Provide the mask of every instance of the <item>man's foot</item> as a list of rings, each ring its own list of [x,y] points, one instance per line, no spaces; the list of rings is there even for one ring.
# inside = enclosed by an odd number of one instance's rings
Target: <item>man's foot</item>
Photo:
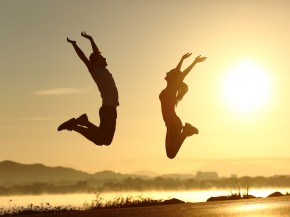
[[[184,131],[187,136],[191,136],[195,134],[198,134],[199,130],[198,132],[198,129],[188,123],[185,123],[185,126],[183,128],[183,133]]]
[[[83,124],[88,122],[88,118],[86,114],[82,114],[81,116],[76,119],[76,123],[80,125],[84,125]]]
[[[65,130],[70,130],[70,131],[72,130],[74,125],[75,125],[75,120],[77,119],[73,118],[63,123],[58,127],[58,131]]]

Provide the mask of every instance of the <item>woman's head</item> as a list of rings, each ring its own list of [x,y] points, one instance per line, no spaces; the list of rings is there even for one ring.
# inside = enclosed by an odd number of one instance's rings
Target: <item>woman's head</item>
[[[92,53],[89,58],[90,61],[94,66],[99,67],[105,68],[107,65],[106,58],[105,58],[100,54],[102,53]]]
[[[168,72],[166,74],[165,80],[168,82],[173,82],[177,80],[181,72],[180,71],[176,69],[173,69]]]
[[[188,85],[183,82],[180,82],[178,88],[177,86],[176,99],[175,105],[177,106],[178,102],[182,100],[183,96],[187,93],[188,89]],[[179,77],[181,73],[181,71],[177,69],[173,69],[166,73],[165,81],[166,80],[168,84],[175,82],[176,82]]]

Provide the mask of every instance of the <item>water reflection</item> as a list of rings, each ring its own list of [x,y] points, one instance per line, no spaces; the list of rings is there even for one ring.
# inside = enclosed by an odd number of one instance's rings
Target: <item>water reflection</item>
[[[264,204],[242,204],[242,205],[235,207],[232,209],[238,212],[248,212],[253,211],[257,212],[262,209],[265,209],[266,207],[266,205]]]
[[[238,201],[230,202],[224,206],[221,206],[219,211],[222,213],[226,213],[227,214],[222,216],[236,216],[234,217],[240,216],[244,217],[248,216],[255,217],[280,217],[290,216],[290,204],[289,197],[276,197],[274,198],[267,198],[262,200],[260,199],[252,199],[244,201],[242,200]]]

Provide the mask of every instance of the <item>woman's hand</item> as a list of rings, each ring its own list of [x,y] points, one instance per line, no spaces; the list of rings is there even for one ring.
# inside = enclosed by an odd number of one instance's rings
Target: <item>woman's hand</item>
[[[189,57],[189,55],[190,57],[192,53],[187,53],[183,55],[182,58],[183,59],[185,59]]]
[[[84,30],[81,34],[82,36],[90,40],[93,38],[89,35],[88,36]]]
[[[72,44],[76,44],[76,41],[74,41],[70,39],[67,37],[67,42],[71,43]]]
[[[201,57],[201,55],[200,55],[196,57],[194,61],[196,63],[202,62],[208,58],[206,57]]]

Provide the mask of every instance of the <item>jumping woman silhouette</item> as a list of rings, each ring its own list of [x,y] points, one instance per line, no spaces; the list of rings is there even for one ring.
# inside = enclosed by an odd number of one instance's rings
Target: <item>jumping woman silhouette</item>
[[[99,108],[100,125],[96,126],[88,120],[86,113],[77,118],[73,118],[65,122],[58,127],[58,131],[64,130],[75,131],[79,133],[97,145],[110,145],[113,139],[115,131],[117,115],[117,106],[119,106],[118,95],[118,91],[115,84],[114,80],[110,72],[106,69],[107,63],[105,58],[101,54],[92,37],[86,34],[86,32],[82,32],[81,35],[86,39],[90,40],[93,52],[88,59],[77,45],[76,42],[67,38],[67,42],[71,43],[80,59],[85,63],[101,94],[102,100],[102,105],[100,109]]]
[[[173,159],[177,154],[181,146],[186,138],[195,134],[198,134],[198,129],[187,123],[183,126],[180,118],[176,115],[175,108],[181,100],[188,90],[188,87],[183,81],[185,77],[197,63],[202,62],[207,58],[205,57],[197,56],[192,64],[181,73],[181,67],[183,60],[189,57],[192,53],[188,53],[183,55],[180,61],[175,69],[173,69],[166,73],[165,81],[167,81],[167,85],[165,89],[160,92],[159,98],[161,102],[161,108],[164,121],[167,129],[166,138],[166,151],[168,158]]]

